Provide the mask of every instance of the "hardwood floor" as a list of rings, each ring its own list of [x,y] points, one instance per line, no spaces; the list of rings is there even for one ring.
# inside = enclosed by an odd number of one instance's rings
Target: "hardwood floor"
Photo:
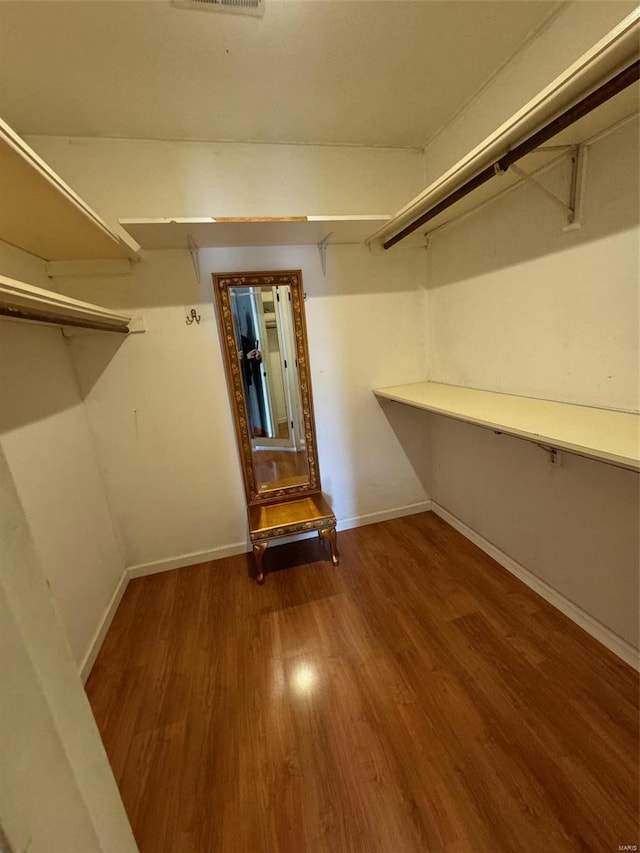
[[[257,482],[269,488],[283,487],[308,482],[309,478],[309,470],[307,452],[295,452],[284,450],[273,449],[254,451],[253,457]]]
[[[317,853],[463,853],[617,851],[620,844],[638,844],[638,675],[430,512],[340,533],[341,566],[334,570],[318,539],[267,549],[266,565],[288,567],[269,575],[263,588],[248,580],[248,558],[242,556],[133,580],[128,587],[86,687],[142,853]]]

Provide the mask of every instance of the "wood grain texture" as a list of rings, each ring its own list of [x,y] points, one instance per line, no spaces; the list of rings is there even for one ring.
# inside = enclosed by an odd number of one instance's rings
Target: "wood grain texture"
[[[249,530],[251,534],[282,527],[291,526],[306,522],[317,523],[318,527],[331,523],[335,526],[336,521],[332,510],[322,492],[290,500],[277,502],[270,504],[255,504],[248,507]]]
[[[250,582],[248,555],[137,579],[130,583],[86,687],[142,853],[282,852],[361,853],[616,851],[619,844],[638,844],[638,675],[431,512],[340,533],[341,567],[334,570],[317,538],[269,549],[271,580],[261,588]]]

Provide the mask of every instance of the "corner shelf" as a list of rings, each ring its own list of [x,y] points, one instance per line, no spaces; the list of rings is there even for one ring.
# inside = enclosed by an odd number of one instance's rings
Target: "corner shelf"
[[[374,247],[380,247],[422,216],[434,211],[435,215],[409,235],[403,237],[404,245],[425,245],[427,235],[446,224],[463,217],[494,198],[521,184],[525,179],[509,169],[477,187],[470,194],[462,196],[464,186],[556,118],[639,59],[640,6],[496,130],[399,211],[379,229],[368,236],[367,241]],[[635,82],[563,130],[517,162],[531,175],[538,174],[560,158],[559,149],[590,145],[610,129],[638,115],[639,85]],[[446,204],[451,205],[437,213],[433,209]]]
[[[388,215],[366,215],[362,216],[311,216],[289,217],[237,218],[220,217],[140,219],[120,219],[118,223],[145,249],[170,249],[286,245],[322,245],[362,243],[375,225],[388,221]]]
[[[126,334],[132,331],[144,331],[143,325],[130,315],[78,300],[0,275],[0,318],[37,322],[63,327],[73,327]]]
[[[0,120],[0,240],[24,250],[47,261],[132,259],[138,258],[138,245],[112,232],[102,220],[5,122]]]
[[[635,471],[640,471],[640,415],[636,414],[461,387],[431,382],[423,382],[373,390],[377,398],[389,400],[521,438],[540,444]]]

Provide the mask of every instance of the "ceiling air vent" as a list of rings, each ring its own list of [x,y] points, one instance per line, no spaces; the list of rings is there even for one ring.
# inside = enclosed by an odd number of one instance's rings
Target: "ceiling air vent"
[[[178,8],[216,12],[226,12],[236,14],[260,17],[264,16],[264,8],[265,0],[169,0],[171,6]]]

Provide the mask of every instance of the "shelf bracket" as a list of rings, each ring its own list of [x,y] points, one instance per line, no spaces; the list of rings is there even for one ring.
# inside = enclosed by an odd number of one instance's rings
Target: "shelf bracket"
[[[198,282],[200,282],[200,271],[199,248],[197,244],[189,233],[187,236],[187,241],[192,262]]]
[[[586,146],[581,145],[570,147],[571,172],[569,196],[568,203],[564,201],[534,177],[515,164],[510,164],[509,169],[536,189],[565,213],[567,220],[563,230],[574,230],[581,227],[582,206],[586,173]]]
[[[562,456],[561,451],[557,448],[544,444],[538,443],[536,442],[537,447],[538,447],[549,454],[548,459],[550,464],[556,467],[562,467]]]
[[[322,268],[323,276],[326,277],[326,254],[328,241],[331,236],[333,232],[329,232],[317,245],[319,251],[321,264]]]
[[[572,210],[571,220],[563,228],[564,231],[576,230],[582,227],[584,200],[586,191],[587,159],[588,146],[585,143],[574,147],[571,154],[572,166],[572,170],[570,190],[570,206]]]
[[[568,216],[569,218],[573,215],[573,211],[570,206],[542,184],[535,178],[515,164],[512,164],[509,168],[523,180],[530,184],[557,206],[561,208]]]

